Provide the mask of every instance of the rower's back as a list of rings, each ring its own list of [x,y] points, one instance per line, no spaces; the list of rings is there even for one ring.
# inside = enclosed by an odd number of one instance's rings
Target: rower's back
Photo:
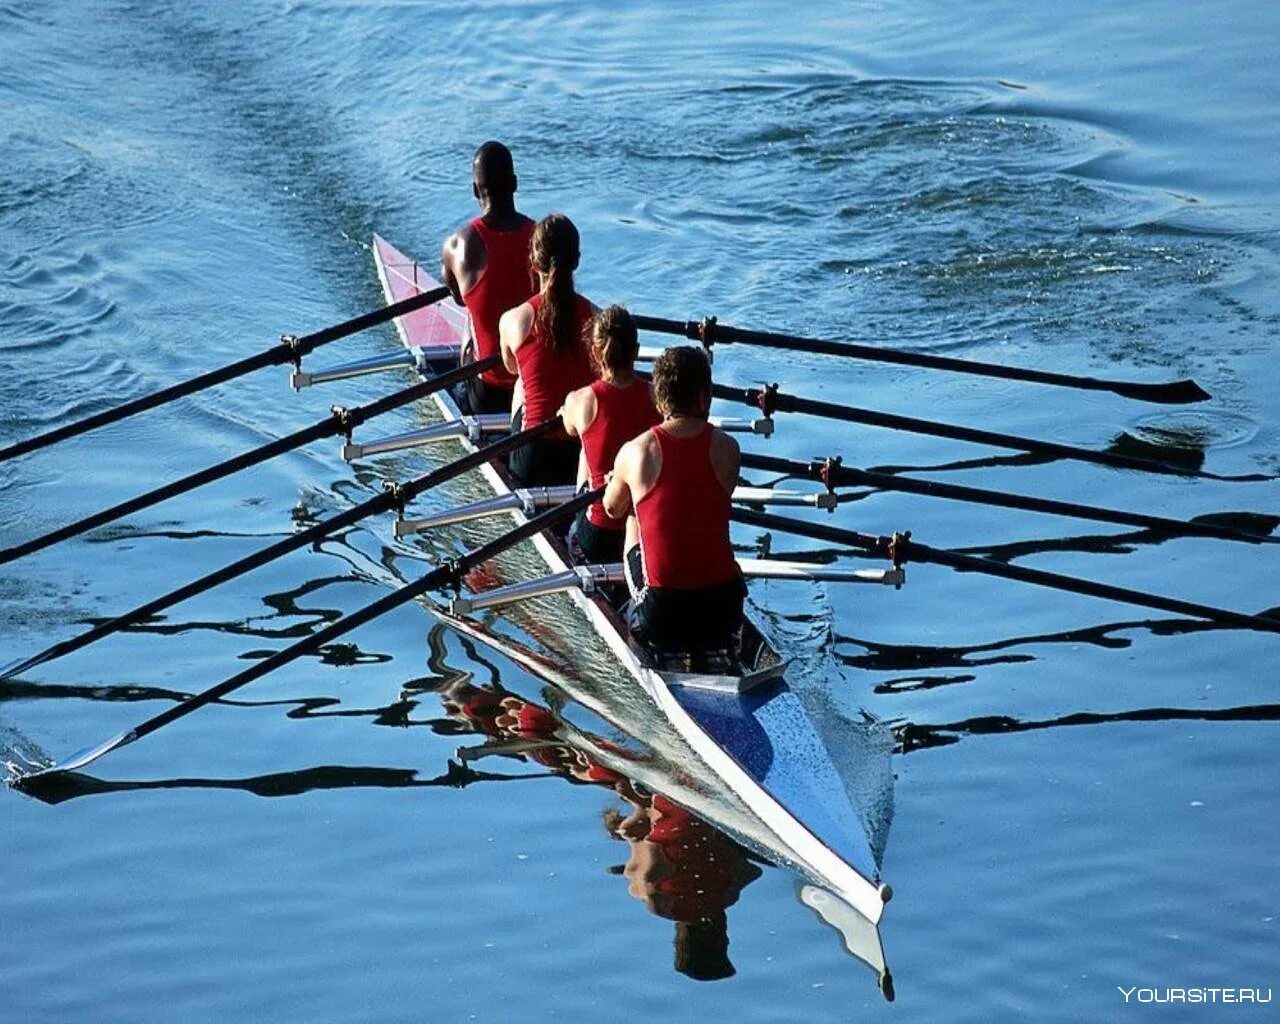
[[[531,219],[519,214],[514,226],[500,228],[487,222],[484,216],[473,218],[469,226],[483,250],[482,264],[474,283],[461,297],[470,315],[475,342],[475,359],[479,361],[500,354],[498,325],[502,314],[528,299],[533,291],[533,274],[530,256],[530,242],[535,225]],[[479,378],[491,389],[505,393],[506,405],[510,408],[510,397],[516,378],[500,364],[483,372]]]
[[[514,199],[518,184],[510,151],[502,144],[491,140],[478,148],[473,159],[473,191],[482,212],[445,241],[442,252],[442,278],[456,301],[465,306],[470,316],[473,343],[463,354],[477,361],[501,355],[499,324],[503,312],[524,302],[534,291],[531,243],[535,223],[515,209]],[[471,413],[510,411],[516,376],[500,363],[468,381],[463,391]]]
[[[635,506],[647,585],[689,591],[712,586],[737,578],[738,572],[729,537],[730,489],[726,489],[714,462],[725,462],[727,443],[737,449],[729,437],[705,421],[667,423],[651,428],[659,457],[656,476]]]
[[[708,422],[711,386],[709,361],[702,349],[679,347],[666,350],[653,365],[654,398],[665,419],[622,449],[615,474],[619,481],[605,495],[605,508],[615,515],[625,509],[618,492],[624,487],[630,497],[636,522],[624,563],[628,583],[633,595],[634,633],[659,654],[731,649],[741,627],[745,587],[733,553],[729,532],[731,494],[737,479],[740,458],[736,441]]]
[[[573,292],[571,320],[567,332],[571,339],[570,343],[557,345],[551,333],[543,324],[539,316],[546,298],[540,294],[526,299],[533,316],[532,328],[515,353],[520,377],[524,383],[524,401],[523,424],[525,428],[536,426],[556,416],[569,393],[592,382],[595,378],[595,370],[590,357],[587,338],[593,312],[591,301]],[[561,427],[548,435],[558,440],[566,439],[568,435]]]

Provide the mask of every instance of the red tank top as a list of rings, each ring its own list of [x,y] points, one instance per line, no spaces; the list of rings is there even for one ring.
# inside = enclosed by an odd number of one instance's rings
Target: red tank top
[[[484,245],[486,252],[486,265],[479,279],[463,298],[470,315],[476,342],[476,359],[483,359],[500,353],[498,325],[502,313],[523,303],[533,291],[530,257],[530,242],[535,223],[527,218],[518,230],[498,231],[486,225],[482,217],[477,217],[469,223]],[[492,386],[507,389],[514,387],[515,377],[500,364],[481,374],[481,381]]]
[[[525,399],[523,425],[526,430],[556,416],[569,392],[588,385],[596,376],[585,341],[581,336],[583,326],[591,315],[591,304],[580,295],[575,295],[575,311],[573,333],[576,344],[565,353],[556,353],[536,321],[537,312],[543,302],[540,294],[527,299],[536,319],[528,335],[515,351],[520,377],[523,382]],[[566,435],[561,431],[554,431],[546,437],[563,439]]]
[[[596,380],[590,385],[596,400],[596,417],[580,436],[590,478],[590,487],[594,489],[602,485],[606,474],[612,470],[618,452],[624,444],[662,421],[653,402],[649,384],[636,377],[628,387],[618,388],[603,380]],[[616,531],[624,529],[624,520],[610,519],[600,501],[589,506],[588,519],[597,528]]]
[[[735,577],[738,571],[729,539],[730,497],[716,476],[709,457],[713,429],[708,425],[698,434],[685,438],[674,437],[659,426],[652,429],[663,457],[659,476],[653,487],[636,503],[635,511],[638,521],[646,585],[676,589],[695,589],[721,584]]]

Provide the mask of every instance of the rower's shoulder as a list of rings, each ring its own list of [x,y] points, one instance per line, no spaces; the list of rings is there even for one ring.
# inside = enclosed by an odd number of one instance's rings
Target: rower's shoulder
[[[532,322],[533,314],[533,308],[528,300],[502,313],[499,320],[499,334],[513,343],[523,338],[527,333]]]
[[[444,245],[445,251],[457,250],[471,243],[479,240],[479,234],[476,230],[472,221],[467,221],[461,225],[445,239]]]
[[[647,429],[622,445],[619,451],[619,462],[624,458],[637,462],[641,461],[655,453],[660,452],[659,445],[652,429]]]
[[[594,420],[596,412],[596,398],[592,385],[589,384],[569,392],[564,401],[564,416],[566,427],[572,428],[571,433],[576,435],[587,428]]]
[[[442,246],[442,263],[446,270],[465,277],[484,263],[485,251],[483,243],[471,222],[467,222],[446,238]]]
[[[734,437],[719,427],[713,427],[711,442],[713,456],[718,456],[726,458],[738,459],[740,455],[740,446]]]

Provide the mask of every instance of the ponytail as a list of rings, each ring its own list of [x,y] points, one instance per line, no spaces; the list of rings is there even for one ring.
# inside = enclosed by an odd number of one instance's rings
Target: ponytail
[[[579,263],[579,236],[576,228],[565,215],[556,213],[543,218],[536,226],[531,241],[531,262],[543,276],[540,305],[535,316],[535,325],[541,330],[555,352],[563,354],[579,343],[580,324],[576,322],[576,306],[573,274]]]
[[[612,378],[628,375],[633,371],[638,352],[638,338],[636,326],[629,312],[621,305],[612,305],[598,312],[592,323],[592,358],[601,377]]]

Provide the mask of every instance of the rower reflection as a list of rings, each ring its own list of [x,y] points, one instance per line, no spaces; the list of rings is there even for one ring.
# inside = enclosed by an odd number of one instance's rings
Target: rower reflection
[[[627,880],[629,893],[657,916],[675,922],[674,969],[696,980],[719,980],[736,974],[728,955],[727,910],[737,902],[743,889],[763,873],[737,842],[659,793],[653,793],[565,740],[569,730],[549,710],[509,693],[454,680],[439,692],[447,715],[492,740],[478,747],[460,749],[457,756],[465,762],[493,754],[529,759],[572,782],[609,788],[622,804],[604,811],[603,820],[609,836],[627,845],[627,861],[609,870]],[[592,741],[623,759],[635,758],[632,752],[593,736]]]
[[[629,802],[628,814],[613,808],[605,812],[604,820],[611,836],[628,844],[628,862],[610,870],[627,877],[630,895],[644,903],[655,915],[675,922],[675,970],[697,980],[716,980],[732,976],[736,972],[728,956],[727,909],[736,903],[743,888],[762,874],[761,869],[749,860],[743,850],[723,833],[679,807],[661,794],[642,795],[634,803],[622,792],[618,794]]]

